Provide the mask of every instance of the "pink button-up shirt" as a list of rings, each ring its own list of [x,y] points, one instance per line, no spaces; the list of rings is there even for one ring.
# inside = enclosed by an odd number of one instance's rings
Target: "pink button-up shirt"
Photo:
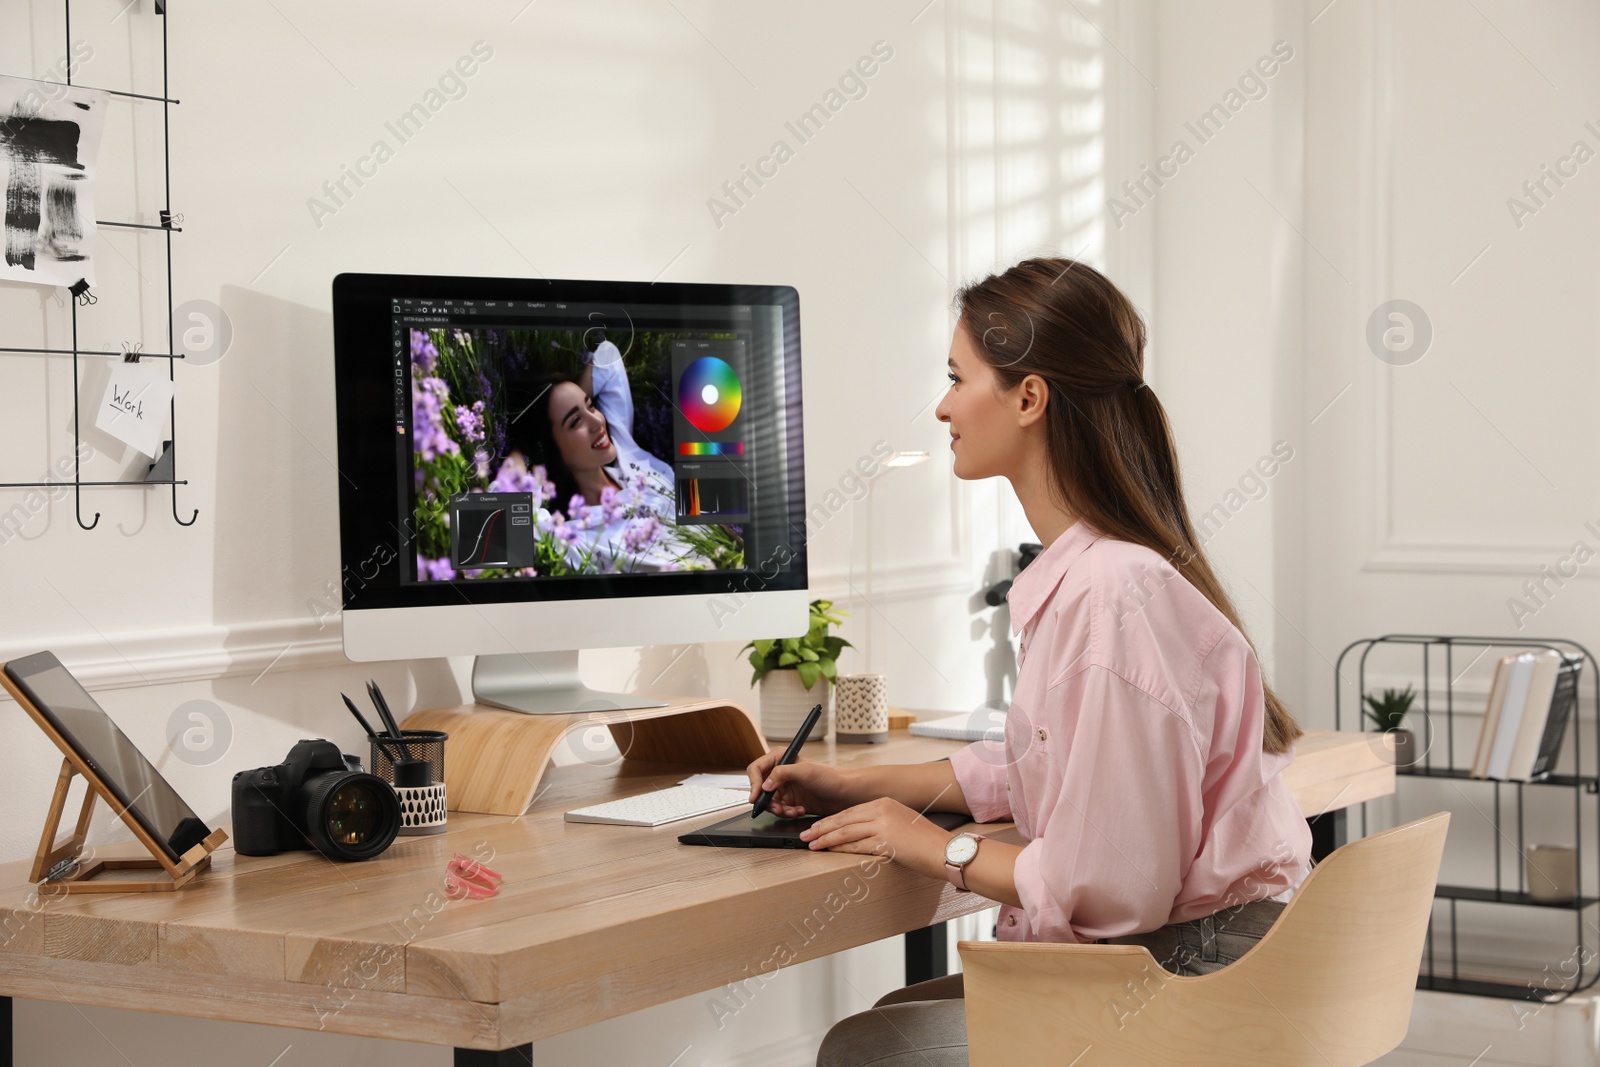
[[[955,776],[977,821],[1013,819],[1026,843],[1014,868],[1021,909],[1002,906],[997,935],[1003,940],[1081,942],[1152,930],[1256,899],[1287,896],[1309,868],[1310,832],[1280,773],[1293,756],[1262,751],[1265,707],[1259,664],[1244,635],[1160,555],[1138,544],[1111,539],[1080,519],[1018,575],[1008,596],[1020,668],[1003,742],[979,741],[951,756]]]

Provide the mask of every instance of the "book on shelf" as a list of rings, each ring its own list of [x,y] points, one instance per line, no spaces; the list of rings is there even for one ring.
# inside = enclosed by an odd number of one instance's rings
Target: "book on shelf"
[[[1577,699],[1577,677],[1582,661],[1548,649],[1504,656],[1497,665],[1470,774],[1474,778],[1521,781],[1545,776],[1554,765]]]
[[[1511,668],[1516,654],[1502,656],[1496,666],[1476,750],[1469,774],[1476,779],[1486,777],[1490,748],[1497,730]]]
[[[1535,658],[1533,653],[1521,653],[1514,657],[1496,732],[1490,747],[1486,778],[1507,780],[1511,754],[1527,701]]]
[[[1558,671],[1563,661],[1560,654],[1550,650],[1545,650],[1537,654],[1532,670],[1522,723],[1513,744],[1506,774],[1512,780],[1525,780],[1530,777],[1535,759],[1541,749],[1555,688]]]
[[[1541,778],[1553,772],[1568,723],[1575,713],[1578,700],[1578,684],[1583,660],[1580,656],[1563,660],[1558,671],[1544,733],[1529,772],[1528,778]]]

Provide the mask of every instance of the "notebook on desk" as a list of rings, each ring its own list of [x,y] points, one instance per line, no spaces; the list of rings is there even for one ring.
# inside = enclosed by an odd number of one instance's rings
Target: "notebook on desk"
[[[983,709],[978,712],[952,715],[924,721],[915,721],[909,726],[910,733],[915,736],[952,740],[975,741],[985,740],[1005,741],[1004,722],[1006,712],[1000,709]]]

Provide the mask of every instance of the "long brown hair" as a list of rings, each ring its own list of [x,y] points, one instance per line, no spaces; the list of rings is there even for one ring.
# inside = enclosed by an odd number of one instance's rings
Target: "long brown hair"
[[[1164,408],[1142,376],[1146,329],[1137,309],[1111,281],[1087,264],[1066,258],[1033,258],[959,290],[955,297],[961,324],[1004,388],[1011,389],[1031,373],[1048,383],[1047,453],[1059,504],[1109,537],[1140,544],[1161,555],[1244,634],[1236,611],[1200,547],[1185,505],[1171,429]],[[1266,715],[1263,749],[1283,754],[1303,732],[1262,674]]]

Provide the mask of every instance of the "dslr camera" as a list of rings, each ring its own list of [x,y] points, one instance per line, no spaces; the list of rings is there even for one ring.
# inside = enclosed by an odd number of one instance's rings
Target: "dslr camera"
[[[324,739],[299,740],[279,765],[237,772],[232,781],[232,799],[235,851],[241,855],[262,856],[313,848],[334,860],[367,860],[383,852],[394,840],[401,826],[401,809],[393,787],[373,774],[351,770],[336,745]]]

